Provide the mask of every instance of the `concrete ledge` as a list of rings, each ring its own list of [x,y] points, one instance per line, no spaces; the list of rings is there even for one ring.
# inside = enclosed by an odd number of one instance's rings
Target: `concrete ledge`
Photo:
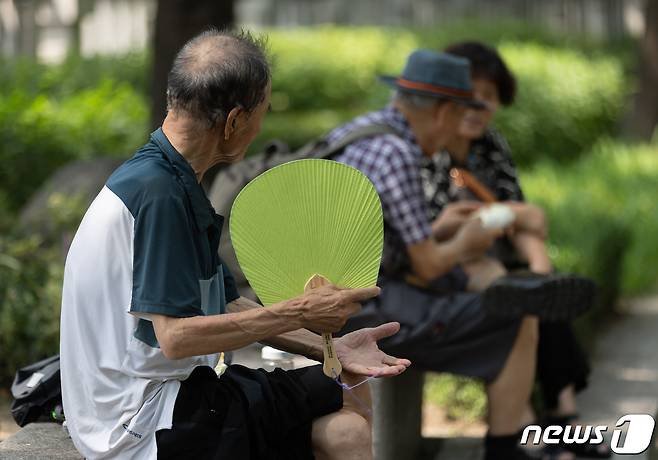
[[[83,458],[76,450],[71,440],[60,425],[53,423],[33,423],[27,425],[15,434],[0,443],[0,458],[4,460],[42,460],[46,459],[61,460],[79,460]]]

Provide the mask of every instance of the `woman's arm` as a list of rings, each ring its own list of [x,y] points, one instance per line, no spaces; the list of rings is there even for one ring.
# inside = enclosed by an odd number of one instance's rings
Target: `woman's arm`
[[[542,241],[546,239],[548,234],[548,225],[545,213],[540,207],[526,202],[512,201],[506,201],[502,203],[511,208],[515,215],[515,220],[513,226],[514,232],[523,232],[535,234]]]

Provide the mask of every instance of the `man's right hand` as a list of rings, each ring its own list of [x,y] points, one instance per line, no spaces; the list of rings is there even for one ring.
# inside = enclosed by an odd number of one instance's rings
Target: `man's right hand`
[[[350,316],[358,312],[361,308],[360,303],[380,294],[380,288],[376,287],[351,289],[340,288],[332,285],[328,285],[310,290],[301,296],[293,300],[293,304],[299,308],[301,315],[302,327],[322,333],[339,331],[343,327]]]
[[[480,257],[486,253],[494,243],[496,239],[503,235],[503,229],[488,229],[484,228],[480,219],[476,217],[472,217],[465,222],[460,228],[454,238],[460,255],[461,261],[464,262]]]
[[[432,223],[432,232],[435,238],[439,241],[444,241],[454,236],[458,230],[468,219],[472,217],[472,214],[483,206],[483,203],[476,201],[457,201],[446,205],[442,210],[438,217]]]

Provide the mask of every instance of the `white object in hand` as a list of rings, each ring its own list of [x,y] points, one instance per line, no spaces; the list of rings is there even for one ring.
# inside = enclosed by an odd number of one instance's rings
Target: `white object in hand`
[[[515,219],[515,214],[509,206],[502,204],[493,204],[479,210],[477,214],[481,221],[484,228],[489,229],[495,229],[504,228],[511,224]]]
[[[276,368],[280,368],[286,370],[290,370],[294,368],[294,364],[293,361],[294,355],[290,353],[272,347],[266,346],[261,349],[261,357],[263,361],[262,366],[266,371],[272,371]]]

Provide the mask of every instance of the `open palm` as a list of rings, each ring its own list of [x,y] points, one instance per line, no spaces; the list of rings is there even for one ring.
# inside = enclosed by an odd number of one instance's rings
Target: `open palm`
[[[391,322],[372,328],[363,328],[345,335],[335,340],[335,347],[338,358],[345,370],[353,374],[367,376],[388,377],[400,374],[412,363],[408,360],[393,357],[381,351],[377,345],[377,341],[396,334],[400,327],[399,323]]]

